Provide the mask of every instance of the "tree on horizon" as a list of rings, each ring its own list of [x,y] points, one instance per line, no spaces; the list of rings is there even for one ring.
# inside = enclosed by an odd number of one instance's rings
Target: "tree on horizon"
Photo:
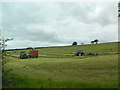
[[[94,44],[94,41],[91,41],[92,44]]]
[[[96,44],[98,43],[98,39],[96,39],[93,41],[97,43]]]
[[[72,46],[77,45],[77,42],[75,40],[72,44]]]

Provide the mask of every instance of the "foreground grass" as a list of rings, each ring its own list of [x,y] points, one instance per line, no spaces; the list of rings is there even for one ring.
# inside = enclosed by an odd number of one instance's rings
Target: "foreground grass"
[[[117,88],[118,83],[118,55],[116,54],[114,55],[103,55],[94,57],[90,57],[81,59],[81,57],[65,58],[46,58],[28,59],[19,59],[10,57],[9,60],[9,61],[6,65],[6,70],[12,69],[11,70],[8,75],[5,76],[6,80],[5,79],[6,83],[2,86],[5,87],[26,88],[68,88]]]

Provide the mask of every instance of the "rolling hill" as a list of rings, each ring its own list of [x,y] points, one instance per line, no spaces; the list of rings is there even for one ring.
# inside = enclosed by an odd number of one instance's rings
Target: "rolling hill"
[[[19,59],[19,55],[22,50],[17,50],[7,51],[8,56],[5,57],[8,61],[5,66],[5,71],[6,69],[7,74],[3,76],[3,87],[6,88],[117,88],[118,86],[118,56],[119,54],[118,49],[118,45],[120,45],[117,42],[113,43],[93,44],[86,45],[68,46],[57,47],[39,48],[39,58]],[[81,50],[86,54],[83,56],[74,56],[74,55],[77,50]],[[94,56],[90,55],[86,55],[90,52],[95,53],[99,54]],[[30,50],[31,49],[25,50],[28,53]]]

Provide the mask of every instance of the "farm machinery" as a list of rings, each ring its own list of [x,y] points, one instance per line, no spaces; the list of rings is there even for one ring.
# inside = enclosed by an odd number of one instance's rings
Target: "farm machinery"
[[[20,59],[35,58],[38,58],[38,50],[32,50],[28,53],[27,53],[23,51],[20,53]]]
[[[90,52],[85,54],[82,50],[78,50],[75,54],[75,56],[84,56],[82,55],[93,56],[98,55],[98,53],[94,53]]]
[[[80,50],[78,50],[75,54],[75,56],[83,56],[84,54],[84,52]]]

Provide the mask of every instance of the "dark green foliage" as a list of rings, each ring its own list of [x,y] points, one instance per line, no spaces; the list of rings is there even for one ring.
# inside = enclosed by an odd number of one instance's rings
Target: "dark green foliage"
[[[96,43],[97,44],[99,42],[98,39],[93,40],[95,41],[91,41],[92,44]]]
[[[118,3],[118,17],[120,17],[120,0]]]
[[[96,44],[98,43],[98,39],[96,39],[93,41],[97,43]]]
[[[77,45],[77,42],[76,41],[72,43],[72,46]]]
[[[118,7],[120,10],[120,0],[118,3]]]
[[[94,41],[91,41],[92,44],[94,44]]]

